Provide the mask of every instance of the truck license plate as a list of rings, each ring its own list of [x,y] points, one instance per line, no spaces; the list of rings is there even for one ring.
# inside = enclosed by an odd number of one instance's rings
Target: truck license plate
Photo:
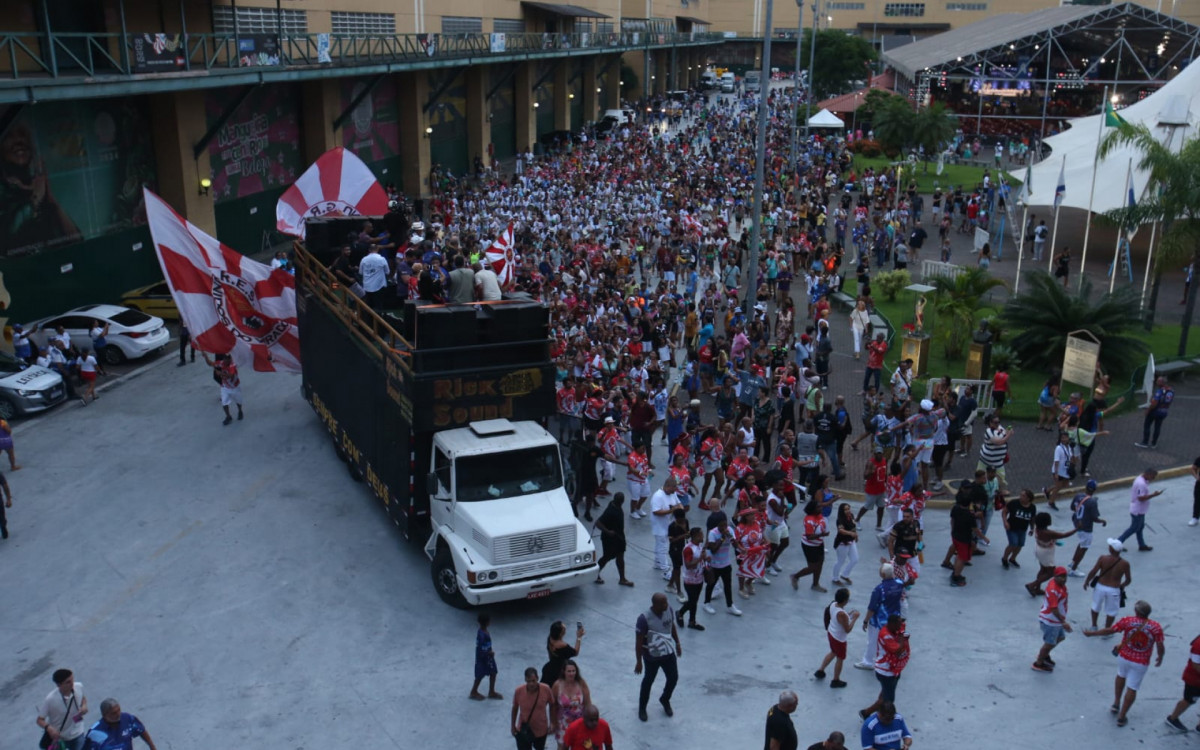
[[[552,590],[548,588],[542,589],[533,591],[528,594],[526,598],[529,599],[534,599],[541,598],[549,596],[552,592]]]

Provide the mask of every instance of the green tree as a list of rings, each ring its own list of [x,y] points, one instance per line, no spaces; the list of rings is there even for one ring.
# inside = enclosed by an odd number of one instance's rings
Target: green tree
[[[966,344],[976,326],[978,314],[985,296],[993,289],[1007,287],[1006,282],[991,275],[982,268],[970,268],[955,277],[934,277],[935,293],[934,309],[937,315],[934,333],[944,346],[946,359],[951,360],[961,359],[965,351]]]
[[[958,117],[941,102],[934,102],[928,106],[921,108],[915,113],[910,134],[911,141],[907,145],[924,147],[924,160],[923,171],[928,172],[929,160],[933,157],[953,138],[958,127]]]
[[[1193,274],[1200,270],[1200,138],[1192,138],[1184,142],[1178,151],[1170,149],[1147,126],[1124,123],[1102,140],[1100,147],[1101,159],[1120,146],[1130,144],[1139,151],[1138,168],[1149,173],[1149,189],[1138,205],[1110,211],[1105,215],[1120,227],[1131,227],[1146,223],[1161,222],[1164,229],[1161,243],[1155,254],[1155,278],[1145,318],[1146,331],[1152,328],[1163,268],[1175,268],[1182,264],[1191,265]],[[1194,284],[1189,287],[1181,329],[1178,356],[1184,356],[1196,304],[1197,291]]]
[[[909,102],[902,97],[896,96],[884,102],[876,111],[872,124],[875,138],[890,156],[894,156],[906,146],[912,136],[915,127],[916,113]]]
[[[866,130],[870,129],[870,124],[874,122],[874,117],[879,110],[887,105],[890,100],[903,98],[884,89],[877,89],[873,88],[868,90],[861,104],[857,110],[857,118],[861,126]]]
[[[1102,342],[1099,358],[1101,366],[1109,372],[1128,372],[1148,351],[1147,345],[1131,331],[1137,324],[1138,292],[1128,287],[1122,287],[1112,294],[1104,294],[1094,304],[1090,299],[1093,289],[1090,279],[1085,278],[1078,294],[1072,295],[1046,271],[1036,271],[1025,275],[1021,293],[1009,299],[1002,313],[1003,322],[1018,333],[1009,341],[1024,367],[1048,369],[1061,367],[1068,336],[1073,331],[1086,330]]]
[[[816,32],[816,46],[811,77],[816,101],[845,92],[853,81],[866,78],[869,73],[869,64],[876,59],[877,54],[870,41],[862,37],[849,35],[842,31],[826,29]],[[812,29],[806,28],[801,50],[801,65],[808,65],[813,37]]]

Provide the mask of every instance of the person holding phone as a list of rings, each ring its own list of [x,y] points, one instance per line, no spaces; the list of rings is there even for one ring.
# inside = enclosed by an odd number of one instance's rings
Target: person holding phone
[[[37,723],[44,731],[44,737],[49,739],[48,744],[57,741],[64,750],[81,750],[85,742],[87,727],[83,720],[89,709],[83,685],[75,681],[72,670],[60,668],[53,673],[52,678],[56,687],[44,699],[39,709]]]
[[[1147,552],[1154,549],[1145,543],[1144,536],[1145,517],[1148,511],[1150,500],[1162,494],[1163,490],[1150,491],[1148,484],[1157,477],[1157,470],[1148,468],[1132,483],[1130,508],[1131,524],[1118,538],[1121,542],[1136,534],[1139,551]]]

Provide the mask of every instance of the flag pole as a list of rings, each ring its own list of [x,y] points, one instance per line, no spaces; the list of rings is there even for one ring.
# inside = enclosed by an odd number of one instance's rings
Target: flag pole
[[[1146,267],[1139,305],[1140,309],[1144,309],[1145,303],[1146,291],[1152,266],[1154,243],[1157,226],[1157,221],[1152,226],[1148,250]]]
[[[1105,86],[1098,126],[1098,135],[1093,162],[1093,171],[1089,196],[1088,213],[1087,212],[1079,278],[1079,288],[1081,291],[1086,272],[1086,262],[1092,219],[1092,212],[1096,180],[1098,169],[1100,142],[1102,140],[1109,103],[1108,87]]]
[[[1120,254],[1121,242],[1125,234],[1125,227],[1123,223],[1118,229],[1116,244],[1111,268],[1109,293],[1111,294],[1115,287],[1115,280],[1118,270],[1117,266]],[[1127,169],[1127,177],[1123,193],[1129,193],[1132,189],[1132,159],[1130,157]]]
[[[1057,233],[1061,205],[1062,199],[1056,196],[1055,207],[1054,220],[1051,241],[1051,248],[1048,254],[1049,260],[1048,267],[1048,271],[1053,273],[1053,267],[1054,263]],[[1064,153],[1061,171],[1065,173],[1065,160],[1066,156]]]
[[[1025,237],[1024,227],[1025,227],[1027,218],[1028,206],[1023,204],[1022,218],[1021,223],[1021,232],[1017,250],[1018,254],[1016,276],[1013,292],[1014,295],[1018,293],[1021,275],[1021,268],[1023,256],[1023,252]]]

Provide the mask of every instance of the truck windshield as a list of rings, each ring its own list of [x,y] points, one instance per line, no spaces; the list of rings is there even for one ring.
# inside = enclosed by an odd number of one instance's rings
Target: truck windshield
[[[473,502],[508,498],[557,489],[562,486],[562,481],[559,452],[556,446],[541,446],[533,448],[505,452],[463,457],[456,460],[456,499],[460,502]]]

